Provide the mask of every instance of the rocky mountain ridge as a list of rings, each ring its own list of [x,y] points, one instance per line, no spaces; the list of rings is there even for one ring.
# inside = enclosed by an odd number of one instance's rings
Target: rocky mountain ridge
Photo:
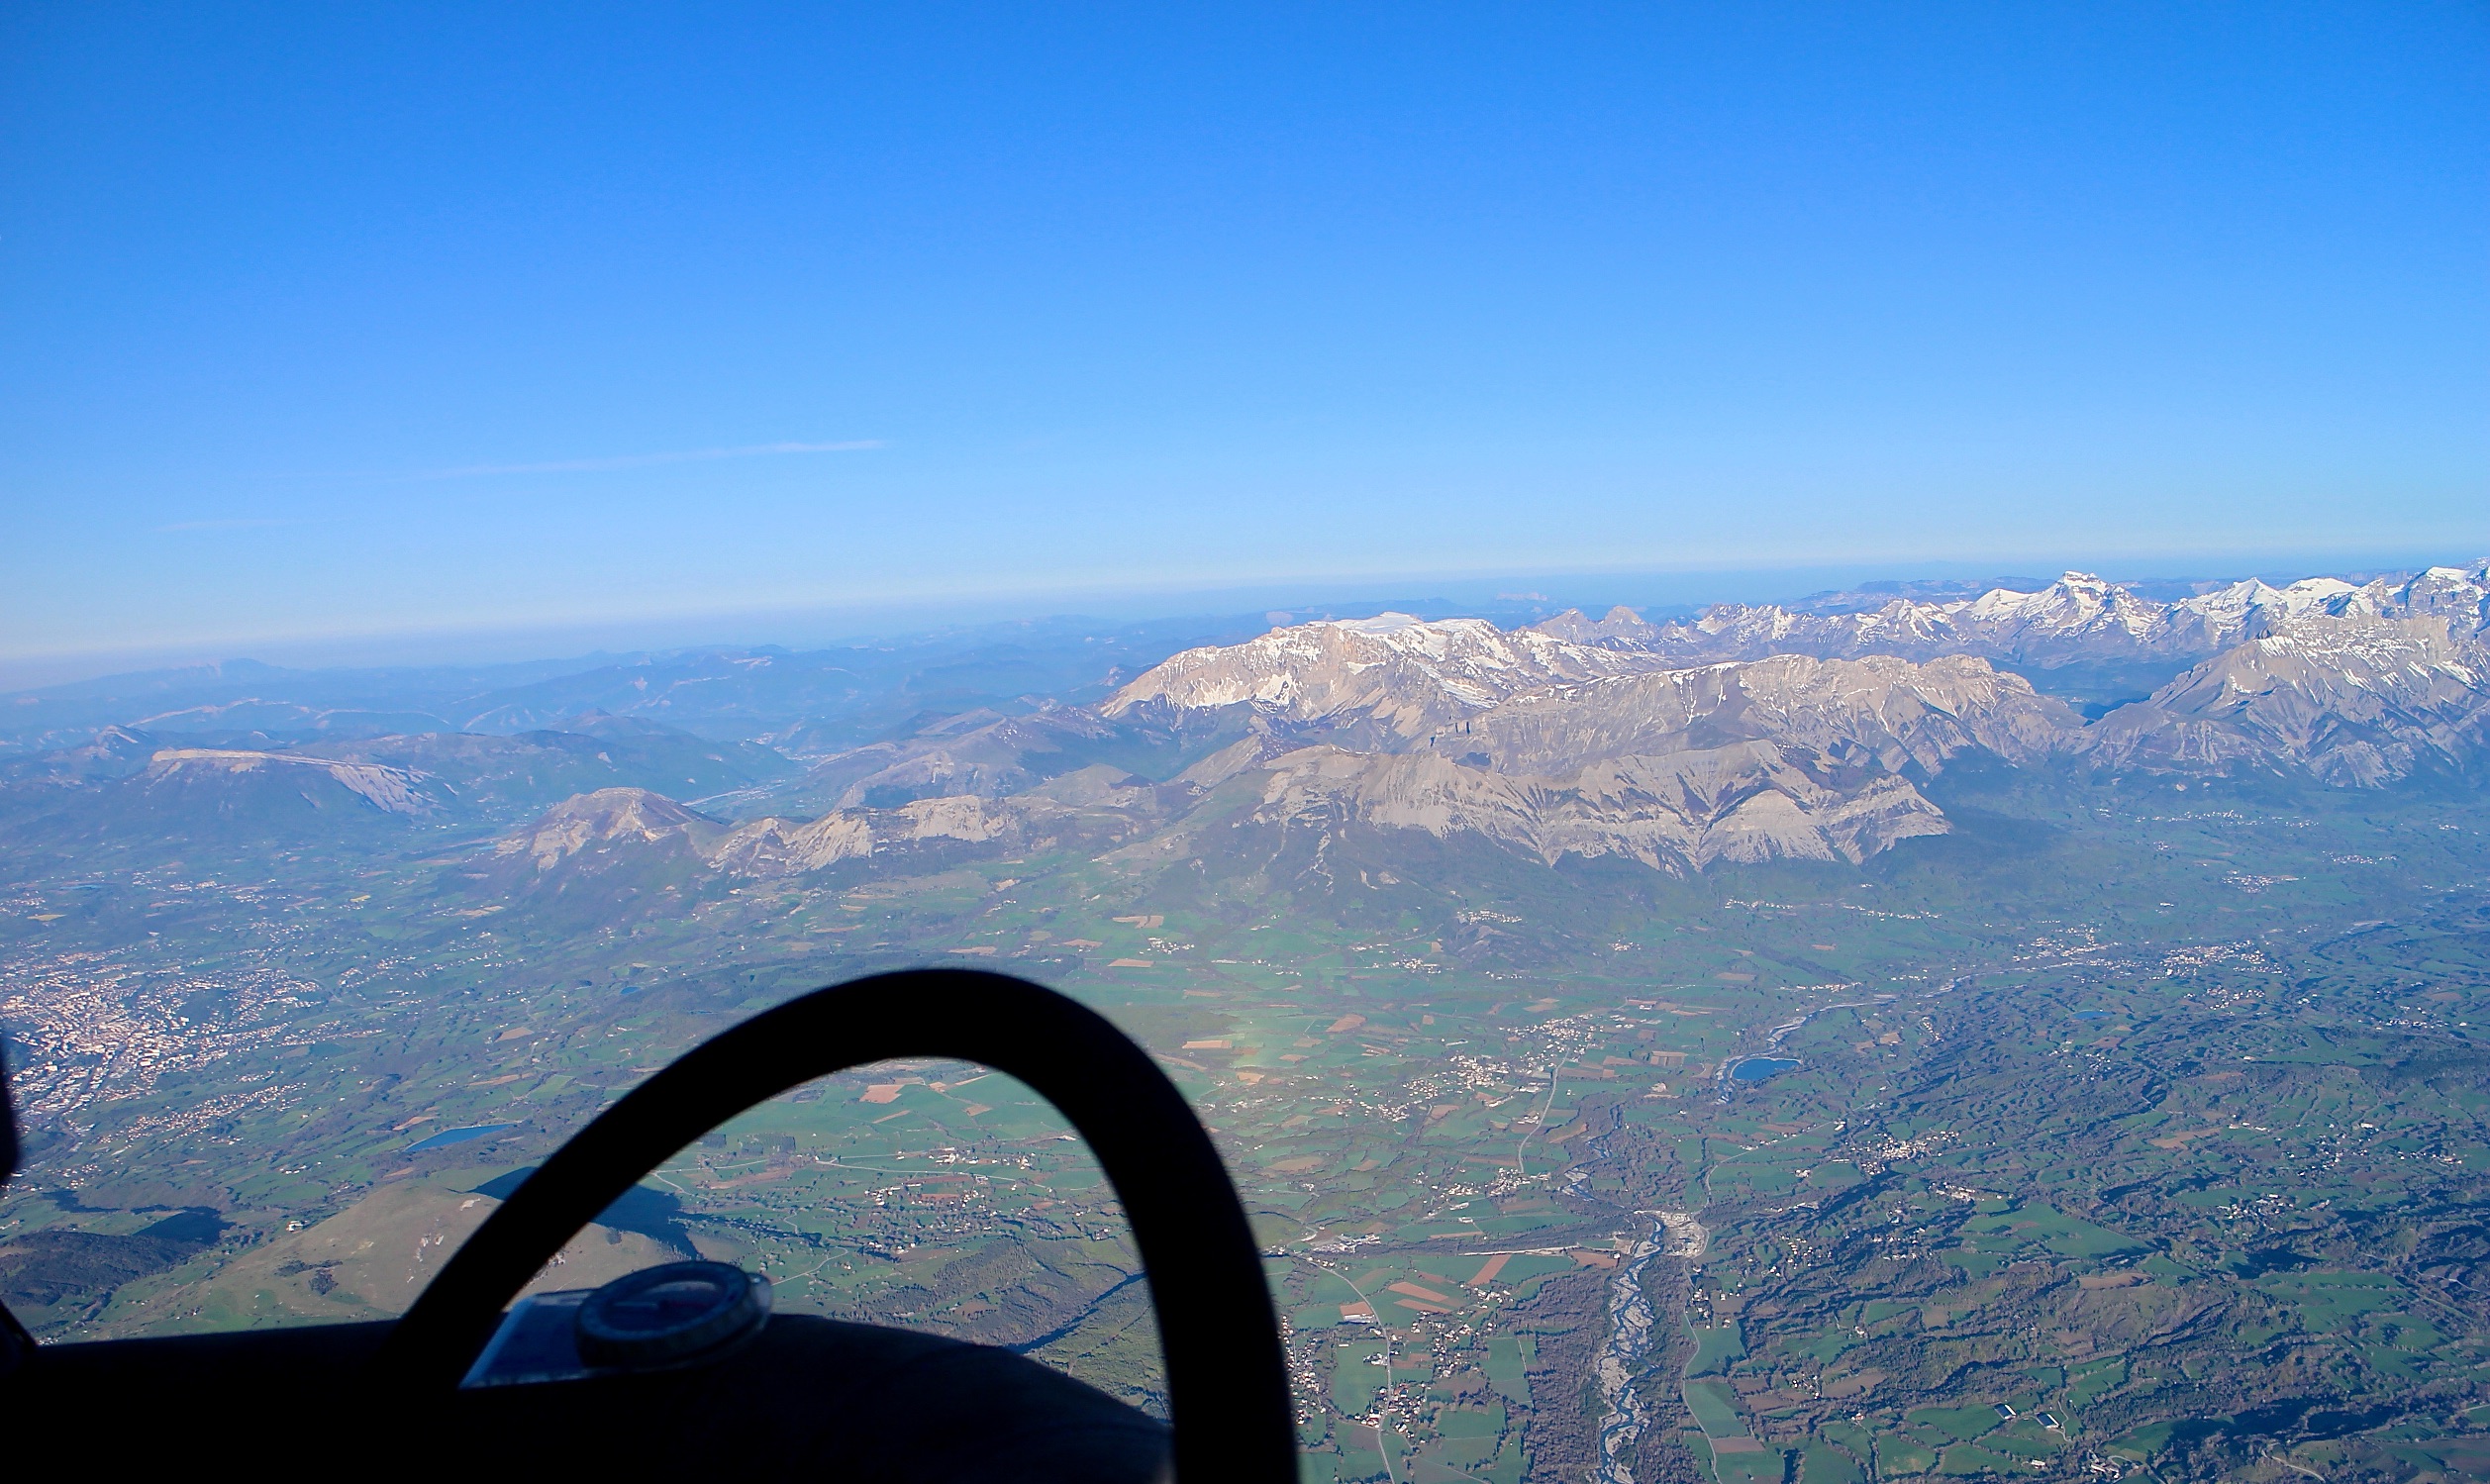
[[[214,786],[218,775],[248,776],[261,773],[288,783],[314,784],[314,780],[331,784],[385,814],[426,815],[442,808],[441,791],[427,787],[429,776],[403,767],[274,752],[205,748],[168,748],[154,752],[142,778],[149,791]]]
[[[1649,655],[1583,643],[1533,629],[1504,631],[1479,618],[1423,621],[1407,614],[1387,613],[1368,620],[1319,622],[1280,628],[1242,643],[1184,650],[1159,663],[1115,693],[1098,710],[1109,720],[1179,722],[1197,714],[1245,708],[1277,721],[1318,724],[1342,742],[1390,748],[1519,694],[1570,682],[1648,672],[1660,663]]]
[[[2431,764],[2461,768],[2490,752],[2490,661],[2467,613],[2377,616],[2367,588],[2225,589],[2189,613],[2237,626],[2252,619],[2272,631],[2219,650],[2151,695],[2093,722],[1984,656],[1800,655],[1685,663],[1658,649],[1577,641],[1544,630],[1396,615],[1281,627],[1244,643],[1188,649],[1135,678],[1094,710],[1053,706],[1021,718],[975,713],[825,760],[804,792],[833,806],[811,820],[771,815],[738,824],[670,817],[664,828],[707,868],[749,876],[792,875],[879,852],[939,844],[1026,850],[1075,843],[1136,865],[1256,850],[1358,829],[1478,838],[1544,862],[1615,855],[1677,873],[1723,861],[1862,859],[1900,841],[1952,828],[1922,786],[1963,754],[2120,770],[2282,769],[2343,786],[2382,786]],[[1991,623],[2016,614],[2028,635],[2045,618],[2137,635],[2170,632],[2168,609],[2065,583],[2028,604],[1981,600],[1958,605]],[[504,844],[551,870],[589,839],[625,839],[653,804],[582,835],[575,819]],[[1190,760],[1159,783],[1095,758],[1117,741]],[[2406,583],[2396,604],[2422,607]]]
[[[1544,622],[1539,631],[1569,642],[1690,660],[1752,658],[1774,653],[1844,655],[1884,653],[1915,659],[1961,653],[2042,665],[2134,658],[2201,658],[2311,620],[2438,618],[2474,637],[2490,632],[2490,558],[2466,567],[2436,566],[2404,578],[2355,584],[2336,577],[2311,577],[2277,588],[2253,577],[2164,603],[2093,575],[2072,570],[2037,592],[1992,589],[1975,598],[1936,602],[1898,599],[1847,613],[1811,612],[1775,605],[1718,604],[1693,621],[1653,624],[1622,607],[1595,621],[1576,611]]]
[[[286,838],[314,839],[343,830],[492,827],[570,797],[617,785],[658,789],[702,799],[766,784],[797,771],[791,760],[755,743],[714,742],[641,721],[595,713],[567,719],[565,728],[509,735],[435,732],[322,740],[289,745],[250,732],[210,741],[114,726],[80,745],[12,761],[0,774],[0,832],[17,842],[66,842],[108,837],[134,841],[164,833],[237,846]]]
[[[2459,767],[2490,752],[2490,648],[2443,618],[2349,618],[2322,622],[2300,621],[2222,652],[2184,673],[2145,701],[2113,711],[2090,729],[2084,742],[2095,762],[2112,768],[2279,766],[2303,768],[2331,784],[2376,786],[2402,779],[2429,763]]]

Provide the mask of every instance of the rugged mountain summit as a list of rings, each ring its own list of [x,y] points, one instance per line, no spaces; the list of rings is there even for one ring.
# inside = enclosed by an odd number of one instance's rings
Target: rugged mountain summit
[[[1482,836],[1551,862],[1563,855],[1623,854],[1668,870],[1699,869],[1716,859],[1861,858],[1902,839],[1945,831],[1944,818],[1902,773],[1934,771],[1967,748],[2025,761],[2073,747],[2081,723],[2069,709],[1977,658],[1951,657],[1923,665],[1885,655],[1856,660],[1782,655],[1750,663],[1674,666],[1655,653],[1611,649],[1529,629],[1506,635],[1476,620],[1426,623],[1395,614],[1366,625],[1318,624],[1278,630],[1246,644],[1185,652],[1130,683],[1103,710],[1174,725],[1225,719],[1257,734],[1196,764],[1178,782],[1218,789],[1252,774],[1260,795],[1245,818],[1290,829],[1351,824]]]
[[[687,834],[694,826],[717,824],[661,795],[640,788],[605,788],[573,797],[554,806],[520,832],[499,841],[497,853],[525,856],[542,872],[584,850],[618,841],[648,843]]]
[[[2335,784],[2382,784],[2432,761],[2458,766],[2490,746],[2490,674],[2479,630],[2490,590],[2485,572],[2439,568],[2395,584],[2313,579],[2279,589],[2251,580],[2166,605],[2074,573],[2042,591],[1825,617],[1772,609],[1712,616],[1703,643],[1790,644],[1839,630],[1841,645],[1938,646],[1975,642],[2025,656],[2088,643],[2137,649],[2224,646],[2154,695],[2087,728],[2071,709],[1978,655],[1822,657],[1798,653],[1687,665],[1667,654],[1695,626],[1670,631],[1621,611],[1595,624],[1576,615],[1515,636],[1395,616],[1368,626],[1314,625],[1278,630],[1246,644],[1185,652],[1132,682],[1103,708],[1111,716],[1233,722],[1253,735],[1196,763],[1177,781],[1209,790],[1258,776],[1261,795],[1247,819],[1302,825],[1324,820],[1485,836],[1537,855],[1623,853],[1668,868],[1698,869],[1713,859],[1861,857],[1900,840],[1948,828],[1916,784],[1967,751],[2024,763],[2077,754],[2102,767],[2304,770]]]
[[[1482,619],[1424,620],[1388,612],[1369,620],[1320,622],[1278,629],[1244,643],[1188,649],[1147,670],[1106,701],[1100,712],[1109,719],[1176,722],[1219,713],[1242,713],[1284,723],[1320,724],[1323,734],[1344,744],[1394,748],[1517,694],[1564,682],[1649,671],[1660,660],[1574,643],[1537,630],[1502,631]]]
[[[1615,652],[1526,630],[1507,636],[1474,619],[1425,623],[1395,615],[1376,639],[1332,623],[1279,630],[1247,644],[1187,651],[1134,680],[1102,708],[1109,717],[1146,717],[1177,726],[1223,720],[1288,740],[1382,753],[1424,748],[1505,773],[1570,767],[1601,758],[1677,752],[1763,739],[1842,762],[1870,759],[1891,770],[1913,762],[1930,769],[1968,746],[2022,761],[2069,746],[2080,724],[2070,710],[1981,659],[1953,656],[1923,664],[1882,654],[1856,660],[1780,655],[1757,661],[1678,666],[1651,655]]]
[[[2408,776],[2427,760],[2458,766],[2490,749],[2490,650],[2445,618],[2355,618],[2299,622],[2227,650],[2190,670],[2144,702],[2119,709],[2095,725],[2085,742],[2096,759],[2111,766],[2224,767],[2278,762],[2299,766],[2332,783],[2372,786]]]

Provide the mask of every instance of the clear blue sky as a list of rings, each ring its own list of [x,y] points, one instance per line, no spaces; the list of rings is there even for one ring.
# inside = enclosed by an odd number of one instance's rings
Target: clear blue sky
[[[2245,553],[2478,555],[2490,546],[2490,10],[2476,3],[1128,7],[58,5],[0,11],[0,656],[923,599],[1357,576],[1859,561],[2200,567]]]

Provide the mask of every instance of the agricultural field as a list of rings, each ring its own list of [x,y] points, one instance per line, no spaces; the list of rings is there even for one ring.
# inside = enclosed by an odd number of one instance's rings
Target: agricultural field
[[[1934,790],[1963,829],[1852,865],[1724,866],[1688,879],[1618,863],[1541,864],[1383,833],[1333,839],[1323,879],[1138,867],[1069,850],[1005,861],[864,859],[771,886],[645,873],[590,904],[500,892],[457,839],[400,854],[203,857],[131,874],[60,869],[11,878],[1,1009],[34,1162],[0,1207],[8,1303],[44,1336],[61,1338],[377,1316],[594,1111],[703,1038],[804,989],[905,964],[964,964],[1028,975],[1096,1006],[1148,1047],[1214,1132],[1262,1239],[1295,1381],[1307,1479],[1834,1481],[1932,1476],[2443,1477],[2482,1469],[2490,1364],[2483,1213],[2490,1080],[2474,1032],[2490,1025],[2490,813],[2462,799],[2200,784],[2190,791],[1965,768]],[[692,1251],[766,1271],[784,1308],[909,1325],[1025,1351],[1145,1406],[1163,1406],[1146,1292],[1114,1193],[1063,1122],[1019,1082],[968,1064],[908,1061],[824,1079],[765,1105],[681,1151],[565,1255],[577,1276]]]

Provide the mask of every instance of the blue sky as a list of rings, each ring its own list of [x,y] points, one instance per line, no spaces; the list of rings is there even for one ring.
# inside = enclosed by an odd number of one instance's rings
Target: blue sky
[[[11,6],[0,21],[0,658],[662,620],[907,603],[1066,605],[1099,593],[1639,569],[2105,565],[2133,571],[2476,556],[2489,549],[2490,10],[2432,4],[1233,7]]]

